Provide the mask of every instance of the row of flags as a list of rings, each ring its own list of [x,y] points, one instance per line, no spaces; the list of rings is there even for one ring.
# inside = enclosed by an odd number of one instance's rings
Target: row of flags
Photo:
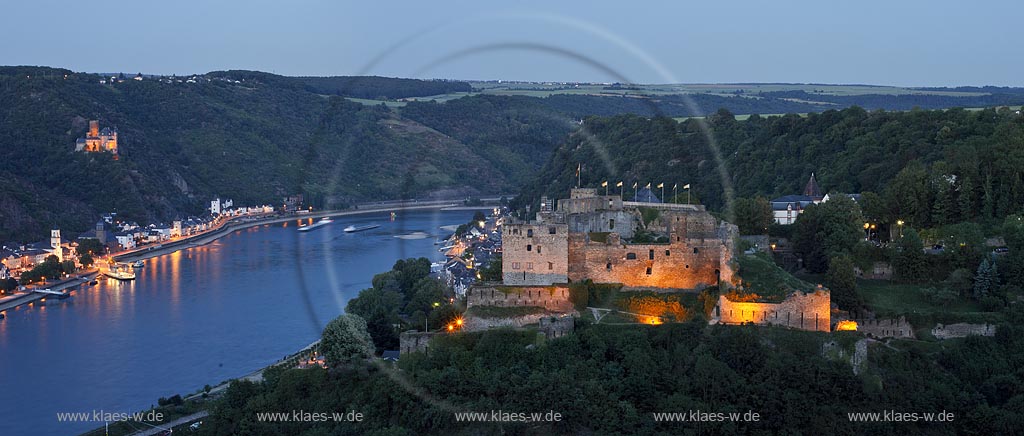
[[[577,187],[581,186],[581,179],[582,163],[578,163],[576,172],[577,182]],[[606,180],[601,183],[601,187],[604,187],[606,191],[605,194],[608,194],[609,181]],[[687,191],[687,203],[689,203],[689,196],[690,184],[686,184],[681,187]],[[664,201],[664,190],[665,184],[662,182],[655,187],[662,190],[662,198]],[[636,191],[639,186],[639,182],[634,182],[633,187],[634,191],[634,197],[636,197]],[[620,188],[620,194],[624,181],[619,181],[614,186]],[[647,189],[652,189],[652,182],[648,182],[645,187]],[[679,187],[678,182],[672,188],[674,193]]]
[[[623,181],[618,181],[615,186],[621,188],[623,185]],[[660,183],[655,187],[660,189],[664,189],[664,183]],[[600,186],[608,188],[608,181],[604,181]],[[690,189],[690,184],[686,184],[681,187],[684,189]],[[651,184],[653,183],[649,183],[644,187],[647,189],[651,189]],[[633,188],[636,189],[638,188],[638,182],[635,182]],[[676,189],[679,187],[678,184],[674,184],[672,189]]]

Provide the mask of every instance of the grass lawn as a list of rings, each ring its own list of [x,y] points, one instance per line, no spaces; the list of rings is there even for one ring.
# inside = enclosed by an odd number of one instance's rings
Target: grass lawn
[[[943,303],[929,301],[924,291],[931,285],[893,283],[885,280],[858,280],[858,292],[864,299],[866,304],[878,313],[896,314],[907,313],[964,312],[983,312],[982,308],[977,302],[963,298]]]
[[[765,299],[772,300],[780,300],[797,290],[808,292],[813,291],[816,287],[815,285],[795,277],[779,267],[764,253],[738,256],[739,267],[739,274],[745,285],[744,293],[755,293]]]

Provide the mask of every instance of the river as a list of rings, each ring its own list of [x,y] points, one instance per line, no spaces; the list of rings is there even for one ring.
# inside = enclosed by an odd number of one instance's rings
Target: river
[[[0,435],[43,434],[75,434],[104,425],[100,422],[57,422],[58,412],[135,412],[156,404],[158,398],[187,393],[260,369],[318,339],[322,326],[342,312],[345,303],[369,285],[373,275],[390,269],[398,258],[425,256],[433,260],[443,259],[433,241],[445,232],[438,227],[470,221],[473,211],[432,211],[405,212],[392,223],[386,213],[339,217],[331,225],[305,233],[296,231],[298,221],[241,229],[210,244],[148,259],[133,283],[100,278],[97,286],[77,288],[74,297],[10,309],[0,326]],[[378,229],[346,234],[342,229],[349,224],[381,224]],[[419,239],[394,237],[422,231],[432,236]]]

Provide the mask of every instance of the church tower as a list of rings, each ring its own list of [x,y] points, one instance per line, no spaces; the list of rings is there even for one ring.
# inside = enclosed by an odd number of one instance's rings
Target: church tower
[[[61,246],[61,234],[59,229],[51,229],[51,235],[50,246],[53,250],[53,254],[58,257],[58,261],[63,262],[63,250]]]

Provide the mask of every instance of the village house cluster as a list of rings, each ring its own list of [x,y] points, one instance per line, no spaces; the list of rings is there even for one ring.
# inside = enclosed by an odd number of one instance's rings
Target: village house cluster
[[[146,225],[141,225],[134,221],[119,220],[116,213],[102,214],[94,226],[73,240],[63,238],[59,229],[53,229],[49,240],[26,244],[11,242],[0,245],[0,280],[19,277],[21,273],[30,270],[37,265],[42,263],[51,255],[57,256],[59,261],[71,260],[77,264],[82,253],[78,253],[79,242],[88,239],[96,239],[105,249],[105,253],[92,253],[104,256],[145,247],[157,247],[164,242],[197,235],[220,227],[226,220],[242,217],[255,217],[273,213],[274,209],[271,205],[235,207],[232,200],[223,200],[216,198],[211,201],[210,214],[201,216],[190,216],[166,222],[153,223]]]

